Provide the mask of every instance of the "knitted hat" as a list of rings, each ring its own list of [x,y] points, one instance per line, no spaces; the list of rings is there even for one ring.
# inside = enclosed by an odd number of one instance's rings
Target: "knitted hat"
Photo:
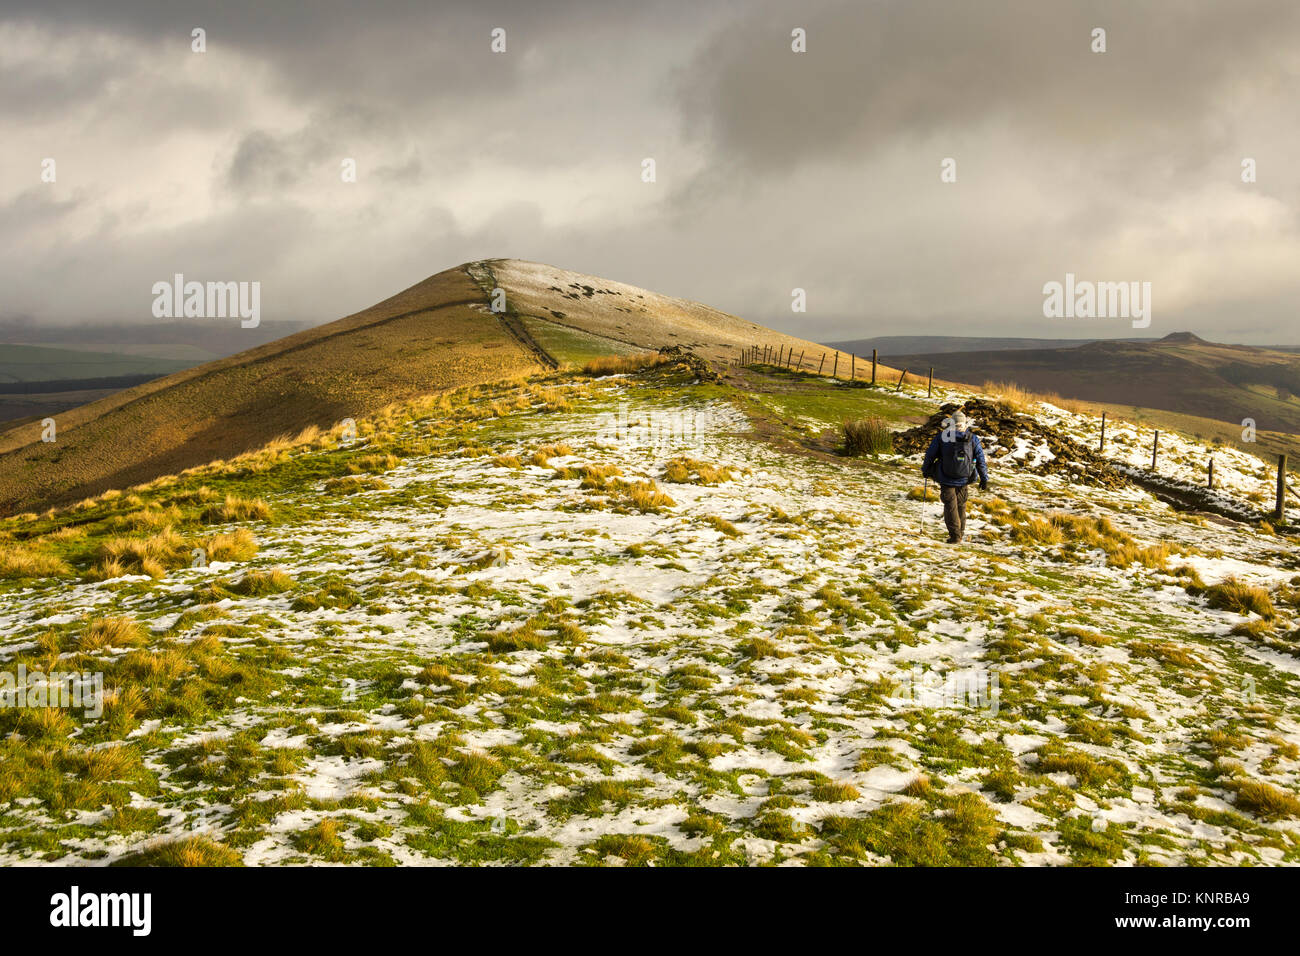
[[[967,427],[968,423],[967,417],[963,411],[958,410],[951,415],[951,421],[954,428],[958,431],[965,431]]]

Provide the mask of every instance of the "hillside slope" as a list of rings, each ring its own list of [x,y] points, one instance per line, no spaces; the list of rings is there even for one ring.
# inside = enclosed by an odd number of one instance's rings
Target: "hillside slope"
[[[1131,485],[1099,485],[1055,460],[1040,433],[1062,424],[1091,440],[1100,422],[1038,405],[1023,421],[975,412],[990,457],[993,487],[973,493],[966,545],[944,546],[940,502],[922,490],[918,454],[843,458],[832,449],[845,415],[882,415],[897,428],[962,395],[925,396],[924,385],[868,387],[765,368],[730,369],[720,382],[703,382],[685,361],[628,376],[546,372],[525,383],[472,388],[362,427],[357,442],[310,442],[243,472],[203,471],[34,520],[0,519],[0,660],[5,670],[98,672],[112,691],[100,720],[74,709],[0,708],[0,864],[208,863],[704,865],[1300,864],[1300,574],[1294,533],[1175,511]],[[1222,457],[1221,487],[1245,496],[1269,486],[1248,455]],[[1168,468],[1192,468],[1208,449],[1170,439]]]
[[[699,304],[601,278],[519,260],[499,259],[468,263],[443,271],[364,311],[237,354],[140,385],[57,415],[57,442],[42,443],[40,422],[28,422],[0,433],[0,514],[37,509],[132,485],[213,460],[235,456],[311,426],[329,428],[346,418],[360,418],[386,404],[465,385],[501,381],[566,360],[681,345],[723,363],[755,343],[821,355],[825,348]],[[497,315],[489,309],[497,286],[506,292],[506,313]]]
[[[39,423],[20,426],[0,436],[0,498],[11,510],[51,504],[133,484],[211,460],[236,455],[312,425],[329,426],[417,393],[516,376],[536,367],[535,360],[489,316],[473,307],[482,303],[481,294],[462,269],[452,269],[432,277],[364,311],[233,356],[167,376],[57,416],[57,442],[41,443]]]
[[[1153,342],[1127,341],[1094,342],[1071,348],[993,350],[887,356],[891,362],[921,368],[933,365],[937,376],[970,384],[992,381],[1009,381],[1033,391],[1055,393],[1072,399],[1167,410],[1228,422],[1252,418],[1260,429],[1300,433],[1300,362],[1300,356],[1286,351],[1207,342],[1190,333],[1173,333]]]

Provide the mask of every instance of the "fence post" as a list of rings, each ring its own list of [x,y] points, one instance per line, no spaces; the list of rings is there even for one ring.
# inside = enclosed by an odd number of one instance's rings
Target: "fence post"
[[[1214,459],[1211,457],[1208,464],[1208,488],[1213,491],[1214,485]]]
[[[903,384],[908,371],[908,369],[904,368],[901,375],[896,387],[896,391],[900,391]]]
[[[933,379],[933,369],[932,365],[929,369],[927,388],[927,397],[931,397],[932,393]]]
[[[1153,445],[1152,462],[1151,469],[1153,472],[1157,470],[1158,442],[1159,438],[1159,430],[1156,430],[1154,436]]]
[[[819,364],[818,375],[821,376],[824,365],[825,355],[824,351]]]
[[[1101,434],[1099,448],[1099,453],[1104,453],[1105,439],[1106,413],[1107,412],[1103,411],[1101,422]]]
[[[803,362],[804,355],[806,350],[801,350],[800,356],[798,362],[797,369],[801,371]]]
[[[1285,507],[1287,454],[1278,454],[1277,491],[1276,504],[1274,512],[1275,519],[1279,522],[1283,521],[1285,516]]]
[[[873,348],[872,353],[872,370],[871,383],[874,387],[876,383],[877,377],[877,364],[878,354],[877,349]]]

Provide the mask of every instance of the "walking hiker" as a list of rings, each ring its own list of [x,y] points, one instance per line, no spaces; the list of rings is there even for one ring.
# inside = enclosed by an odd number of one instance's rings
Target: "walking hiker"
[[[988,475],[986,459],[979,437],[969,428],[967,416],[959,409],[945,421],[945,427],[931,442],[923,461],[922,472],[925,477],[932,478],[940,485],[940,497],[944,507],[944,518],[950,544],[961,543],[965,532],[968,485],[978,478],[980,490],[986,490],[988,486]]]

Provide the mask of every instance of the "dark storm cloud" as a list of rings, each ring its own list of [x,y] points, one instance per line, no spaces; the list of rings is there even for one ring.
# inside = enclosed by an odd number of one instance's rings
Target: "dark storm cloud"
[[[1293,263],[1300,254],[1300,134],[1289,116],[1300,97],[1300,6],[1289,0],[1098,2],[879,0],[875,2],[498,2],[439,4],[424,0],[188,3],[171,0],[9,0],[0,16],[0,116],[10,148],[0,155],[0,314],[69,321],[137,315],[143,288],[174,270],[262,280],[279,318],[328,320],[381,299],[425,275],[470,258],[501,255],[535,259],[691,297],[815,338],[909,331],[1072,335],[1075,329],[1043,325],[1040,288],[1069,269],[1104,279],[1155,279],[1157,325],[1184,320],[1209,334],[1293,340],[1289,306],[1300,290]],[[59,158],[58,185],[37,185],[37,164],[45,155]],[[958,158],[959,183],[939,184],[938,161]],[[1241,157],[1258,158],[1260,182],[1240,184]],[[790,314],[791,287],[807,288],[810,313]],[[507,29],[508,55],[488,52],[489,29]],[[1089,52],[1092,27],[1107,29],[1108,53]],[[657,158],[659,182],[640,183],[640,161]],[[207,30],[207,55],[189,53],[192,28]],[[342,159],[357,159],[358,184],[340,184]],[[791,28],[807,29],[808,53],[790,52]]]
[[[1178,144],[1185,153],[1189,136],[1208,139],[1219,118],[1238,108],[1229,94],[1234,83],[1246,94],[1253,78],[1265,83],[1286,79],[1287,51],[1294,50],[1300,7],[1290,0],[1246,0],[1230,3],[1109,2],[1070,5],[1029,0],[958,4],[945,0],[884,0],[868,4],[847,1],[799,8],[774,3],[722,31],[699,52],[678,83],[685,121],[728,162],[760,172],[842,156],[861,157],[904,138],[945,137],[959,146],[966,131],[992,121],[1008,124],[1070,149],[1105,150],[1136,135],[1149,150]],[[808,54],[788,55],[793,26],[807,30]],[[1089,47],[1094,26],[1107,29],[1107,53],[1095,55]]]

